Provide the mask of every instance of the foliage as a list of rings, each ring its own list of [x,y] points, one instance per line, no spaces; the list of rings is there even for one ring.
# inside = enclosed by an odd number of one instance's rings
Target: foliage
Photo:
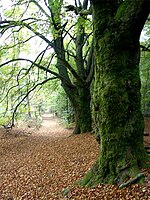
[[[71,126],[71,125],[74,121],[74,111],[70,101],[63,89],[58,82],[57,87],[55,84],[55,89],[48,90],[51,91],[51,95],[50,95],[49,100],[47,99],[46,101],[48,102],[46,103],[47,111],[48,111],[52,113],[58,117],[61,118],[63,124],[67,127]],[[52,85],[51,83],[50,85]]]
[[[142,98],[142,111],[145,117],[146,116],[150,116],[150,67],[149,69],[150,63],[150,52],[142,52],[141,57],[140,68],[141,82],[142,86],[141,90]]]

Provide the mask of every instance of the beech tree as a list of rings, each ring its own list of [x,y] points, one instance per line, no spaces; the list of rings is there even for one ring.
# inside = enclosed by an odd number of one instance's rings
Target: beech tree
[[[82,185],[87,186],[92,186],[99,183],[104,183],[117,184],[121,187],[125,186],[140,179],[142,180],[143,174],[140,173],[140,167],[144,167],[148,159],[143,143],[144,122],[141,110],[141,99],[140,88],[141,86],[139,72],[140,49],[139,40],[140,34],[147,19],[150,9],[150,2],[147,0],[130,1],[126,0],[93,0],[92,3],[93,11],[94,33],[94,38],[95,70],[94,93],[95,121],[101,138],[100,145],[100,152],[98,160],[88,173],[85,176],[81,182]],[[133,178],[130,182],[124,183],[127,178]]]
[[[55,77],[61,79],[61,84],[71,102],[75,112],[76,127],[75,128],[74,133],[82,133],[91,131],[91,125],[92,121],[91,119],[90,102],[91,98],[90,91],[90,86],[93,76],[93,50],[92,41],[93,40],[89,39],[92,33],[92,29],[87,31],[87,17],[84,17],[80,14],[76,12],[75,19],[72,23],[68,22],[69,18],[65,16],[65,12],[62,12],[63,8],[63,0],[40,1],[32,0],[28,2],[26,1],[16,1],[14,5],[14,9],[7,18],[0,22],[0,26],[2,34],[10,30],[11,30],[17,34],[22,30],[28,30],[31,36],[23,40],[21,44],[23,44],[28,41],[34,38],[35,36],[40,38],[47,45],[45,49],[38,54],[35,60],[32,60],[28,58],[21,58],[16,57],[13,59],[1,64],[1,67],[10,63],[19,61],[24,62],[24,61],[28,62],[29,67],[28,72],[32,68],[37,67],[41,70],[44,70],[48,74],[52,74],[43,83],[55,78]],[[88,0],[84,0],[83,3],[75,1],[75,6],[77,10],[87,9],[88,5]],[[34,7],[39,10],[31,13],[27,10],[34,5]],[[55,62],[55,70],[51,69],[51,64]],[[22,6],[24,9],[20,16],[18,10],[22,8]]]
[[[63,36],[64,32],[63,30],[66,24],[65,23],[62,27],[61,22],[60,12],[58,9],[58,4],[54,1],[49,2],[49,7],[53,9],[51,9],[51,14],[53,23],[54,33],[53,32],[54,43],[53,47],[57,55],[57,63],[56,65],[58,69],[62,86],[70,100],[74,109],[75,113],[76,126],[74,132],[75,134],[82,133],[91,131],[92,120],[91,119],[90,103],[91,99],[90,90],[90,86],[93,76],[93,48],[92,44],[87,52],[84,56],[84,46],[87,42],[88,37],[91,35],[91,31],[88,35],[86,32],[85,24],[85,20],[80,14],[77,18],[77,30],[75,36],[71,36],[71,42],[74,43],[75,53],[74,55],[70,55],[69,50],[67,54],[73,57],[75,61],[75,67],[71,66],[69,62],[67,61],[65,53],[66,49],[65,49]],[[80,2],[80,9],[87,9],[88,4],[88,0],[84,0],[82,5]],[[69,77],[68,70],[70,71],[73,78]],[[76,9],[78,6],[76,2]]]

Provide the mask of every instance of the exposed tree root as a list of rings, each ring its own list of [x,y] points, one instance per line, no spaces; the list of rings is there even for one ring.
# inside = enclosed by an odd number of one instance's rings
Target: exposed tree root
[[[80,181],[77,182],[78,185],[85,187],[92,187],[100,183],[107,184],[113,184],[118,185],[119,188],[127,187],[132,184],[138,183],[142,183],[144,180],[144,173],[140,173],[140,169],[139,169],[138,165],[128,162],[125,166],[121,167],[118,171],[117,169],[115,170],[119,172],[118,173],[117,177],[115,179],[113,172],[112,173],[106,170],[100,166],[98,162],[97,162]]]
[[[144,178],[144,174],[143,173],[139,173],[139,174],[132,179],[131,179],[126,182],[119,185],[119,188],[122,188],[127,187],[132,184],[134,184],[138,182],[143,178]]]

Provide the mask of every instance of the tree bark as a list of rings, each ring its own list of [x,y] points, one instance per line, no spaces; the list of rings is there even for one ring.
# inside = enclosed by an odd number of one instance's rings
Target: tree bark
[[[91,98],[90,91],[89,87],[80,87],[75,91],[80,95],[75,95],[75,99],[72,101],[74,106],[73,106],[75,110],[75,114],[76,126],[73,133],[76,134],[90,132],[92,128],[92,122],[91,115],[90,104]]]
[[[139,60],[140,56],[139,51],[139,39],[141,31],[148,16],[149,10],[149,2],[144,0],[134,1],[123,1],[119,4],[118,1],[106,1],[93,0],[94,20],[94,45],[96,65],[95,70],[94,97],[95,115],[95,119],[101,139],[100,147],[101,151],[98,159],[96,163],[80,182],[83,186],[92,186],[101,182],[104,183],[115,183],[119,185],[123,183],[126,178],[138,176],[139,172],[139,167],[143,166],[147,160],[147,155],[145,151],[143,143],[144,121],[141,111],[140,98],[141,98],[140,91]]]
[[[65,58],[65,53],[63,41],[61,34],[60,36],[56,38],[55,43],[55,51],[57,54],[57,63],[56,65],[59,72],[59,75],[64,78],[61,78],[61,84],[69,99],[72,105],[75,112],[75,128],[73,132],[75,134],[90,132],[92,128],[92,123],[90,105],[91,98],[90,91],[90,85],[91,81],[84,81],[82,75],[78,76],[78,73],[75,72],[77,76],[77,80],[73,82],[69,77],[68,72],[66,66],[67,62]],[[78,64],[80,64],[79,68],[80,68],[84,67],[82,66],[83,64],[78,61]],[[83,60],[83,59],[84,58],[80,59]]]
[[[74,87],[71,88],[66,85],[62,85],[66,93],[69,98],[74,110],[75,114],[75,128],[73,132],[75,134],[77,134],[89,132],[92,130],[92,122],[90,105],[91,101],[90,87],[89,84],[81,84],[75,83]]]

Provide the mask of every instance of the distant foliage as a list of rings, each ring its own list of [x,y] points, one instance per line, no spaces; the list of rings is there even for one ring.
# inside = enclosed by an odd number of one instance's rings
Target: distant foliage
[[[145,41],[141,42],[141,52],[140,63],[140,67],[141,85],[141,93],[142,97],[141,101],[142,107],[142,111],[144,115],[145,116],[149,116],[150,118],[150,36],[149,38],[150,32],[150,22],[148,21],[147,21],[144,27],[144,40]]]
[[[142,52],[141,57],[140,68],[141,80],[142,88],[141,86],[142,102],[141,100],[142,106],[142,111],[145,117],[146,116],[150,116],[150,52]]]

